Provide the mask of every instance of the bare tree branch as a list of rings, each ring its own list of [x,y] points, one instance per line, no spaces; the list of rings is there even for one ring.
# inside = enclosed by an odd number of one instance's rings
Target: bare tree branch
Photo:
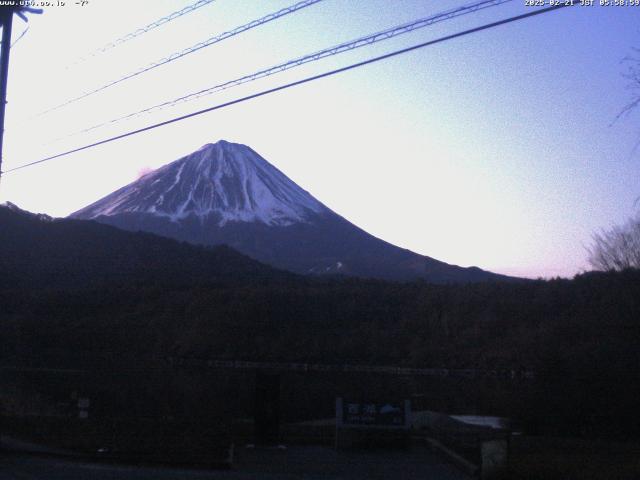
[[[622,270],[632,268],[640,269],[640,213],[630,219],[622,226],[615,226],[609,230],[603,230],[593,235],[592,244],[588,249],[589,255],[588,261],[594,269],[606,271],[617,270]]]
[[[631,91],[631,98],[629,102],[616,116],[610,125],[615,124],[619,119],[628,115],[640,105],[640,48],[632,48],[636,55],[627,56],[620,62],[623,63],[628,64],[628,69],[623,75],[629,82],[626,87],[627,90]]]

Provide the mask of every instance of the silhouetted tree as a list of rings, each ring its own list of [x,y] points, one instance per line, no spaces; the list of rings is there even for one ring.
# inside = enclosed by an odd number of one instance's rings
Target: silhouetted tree
[[[631,92],[630,100],[627,104],[616,117],[616,120],[628,114],[640,105],[640,48],[634,48],[634,54],[626,57],[622,60],[628,65],[627,71],[623,75],[628,81],[627,89]]]
[[[593,242],[589,250],[589,262],[595,269],[604,271],[619,270],[623,270],[629,268],[640,268],[640,214],[630,219],[623,225],[615,226],[609,230],[604,230],[593,235]]]

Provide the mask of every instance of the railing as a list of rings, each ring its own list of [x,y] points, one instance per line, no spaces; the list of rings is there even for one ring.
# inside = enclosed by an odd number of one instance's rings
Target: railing
[[[484,378],[482,377],[513,379],[531,379],[535,377],[535,373],[531,370],[515,369],[461,369],[439,368],[420,368],[370,365],[337,364],[300,363],[247,361],[241,360],[223,360],[176,357],[170,357],[166,359],[171,365],[196,366],[204,366],[213,368],[261,370],[295,371],[302,372],[349,372],[378,373],[398,375],[406,375],[469,378]]]

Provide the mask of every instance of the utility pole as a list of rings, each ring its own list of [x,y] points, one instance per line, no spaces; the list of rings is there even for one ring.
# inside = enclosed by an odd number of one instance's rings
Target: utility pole
[[[0,54],[0,180],[2,176],[2,167],[4,135],[5,114],[7,93],[7,86],[9,66],[9,58],[11,43],[13,17],[14,13],[27,23],[28,20],[24,13],[31,13],[40,14],[43,10],[19,5],[19,0],[5,0],[2,6],[0,6],[0,20],[2,28],[2,42]]]
[[[2,43],[0,57],[0,180],[2,175],[3,146],[4,132],[5,114],[7,91],[7,85],[10,49],[13,17],[15,6],[1,8],[0,12],[2,25]]]

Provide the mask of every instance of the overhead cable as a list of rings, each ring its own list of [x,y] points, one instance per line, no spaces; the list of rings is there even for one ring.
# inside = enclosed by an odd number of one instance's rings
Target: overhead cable
[[[433,15],[409,22],[381,31],[336,45],[280,64],[234,79],[167,101],[133,112],[126,114],[58,138],[54,141],[89,132],[99,128],[138,116],[145,113],[149,113],[206,96],[285,71],[302,65],[389,39],[444,21],[468,14],[474,13],[482,9],[497,6],[514,0],[484,0]]]
[[[182,16],[192,12],[217,0],[199,0],[189,5],[188,5],[181,9],[173,12],[147,25],[120,37],[106,44],[87,55],[78,59],[73,65],[78,64],[90,59],[131,40]]]
[[[94,89],[90,90],[46,110],[37,115],[38,117],[62,108],[106,89],[159,67],[179,59],[185,56],[215,44],[249,30],[265,24],[320,2],[324,0],[304,0],[297,3],[237,27],[233,29],[211,37],[194,45],[172,54],[135,71],[129,73],[117,79],[113,80]]]
[[[573,4],[561,4],[543,8],[535,9],[527,13],[515,16],[452,34],[375,57],[343,67],[292,82],[219,104],[187,114],[131,131],[114,136],[21,165],[7,170],[2,173],[10,173],[72,154],[135,135],[210,112],[248,101],[293,87],[348,71],[413,51],[474,33],[486,30],[571,6]]]

